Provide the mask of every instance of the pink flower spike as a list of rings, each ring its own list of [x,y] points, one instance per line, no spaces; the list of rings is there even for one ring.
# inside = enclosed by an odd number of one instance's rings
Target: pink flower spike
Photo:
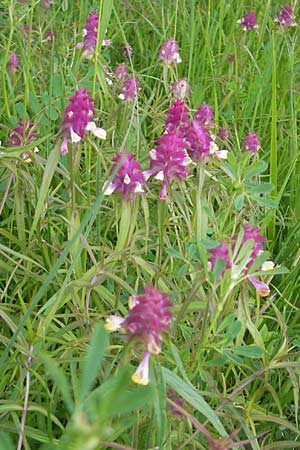
[[[7,66],[7,67],[10,72],[15,73],[19,65],[19,61],[18,57],[15,52],[11,52],[8,59]]]
[[[209,134],[206,128],[200,125],[196,120],[192,120],[186,128],[185,133],[185,140],[187,144],[187,150],[190,157],[193,161],[198,162],[202,160],[204,155],[210,154],[212,137]]]
[[[247,135],[244,140],[244,148],[249,151],[253,153],[255,153],[261,148],[260,143],[259,137],[255,134],[257,133],[252,132]]]
[[[244,17],[238,20],[238,22],[242,27],[244,31],[247,31],[253,29],[258,28],[256,14],[257,13],[252,11],[252,12],[247,13]]]
[[[131,337],[137,337],[145,343],[147,349],[150,353],[159,354],[162,340],[162,333],[165,332],[170,331],[172,314],[171,315],[170,308],[173,304],[168,300],[169,294],[164,293],[150,285],[146,285],[144,288],[144,294],[138,295],[137,297],[135,306],[130,310],[123,324],[124,328]]]
[[[294,21],[294,14],[293,7],[288,5],[286,5],[281,8],[280,12],[276,18],[275,21],[276,22],[283,27],[287,27],[296,25],[296,23]]]
[[[88,58],[90,58],[93,56],[96,46],[97,42],[98,26],[99,19],[96,11],[90,13],[87,19],[85,27],[83,30],[83,34],[84,38],[83,45],[84,50],[83,55]]]
[[[212,127],[214,126],[213,122],[214,118],[214,114],[212,109],[208,104],[204,103],[198,108],[198,109],[195,114],[194,119],[196,121],[202,126]]]
[[[228,140],[230,136],[230,132],[229,129],[222,127],[219,130],[219,131],[218,135],[221,140],[226,141]]]
[[[169,133],[178,130],[183,132],[187,123],[188,118],[187,114],[189,111],[182,100],[176,99],[171,107],[168,111],[168,113],[165,124],[165,130]]]
[[[126,78],[127,72],[127,68],[125,64],[123,63],[120,64],[119,63],[115,69],[114,74],[116,78],[120,80],[124,80]]]
[[[185,79],[183,79],[176,82],[174,82],[171,84],[172,88],[171,91],[173,95],[177,98],[181,100],[184,100],[184,98],[188,98],[191,90],[191,88]]]
[[[149,383],[149,367],[150,353],[147,349],[144,353],[144,355],[142,360],[134,374],[132,376],[132,381],[137,384],[144,385],[148,385]]]
[[[179,54],[179,47],[177,41],[172,38],[167,40],[162,44],[161,50],[159,55],[159,59],[162,60],[163,63],[167,65],[180,63],[182,61]]]
[[[114,163],[111,169],[112,174],[119,165],[117,173],[112,181],[104,187],[104,195],[109,195],[114,192],[121,193],[125,201],[132,200],[136,197],[135,196],[144,192],[145,180],[140,164],[134,160],[134,155],[131,153],[124,154],[126,153],[119,152],[115,158],[113,158]]]
[[[138,78],[136,77],[132,77],[124,82],[121,94],[119,94],[119,98],[122,100],[128,101],[132,101],[136,100],[139,94],[140,88],[140,83]]]
[[[150,152],[151,160],[149,170],[145,171],[144,174],[146,179],[153,175],[163,182],[160,198],[164,200],[167,196],[167,188],[171,183],[173,179],[185,179],[188,175],[189,171],[188,164],[190,163],[190,159],[187,154],[185,141],[180,134],[175,131],[171,133],[162,135],[157,141],[157,147]]]
[[[270,292],[270,290],[269,286],[265,283],[253,277],[248,277],[248,279],[250,282],[254,287],[258,294],[263,297],[268,296]]]

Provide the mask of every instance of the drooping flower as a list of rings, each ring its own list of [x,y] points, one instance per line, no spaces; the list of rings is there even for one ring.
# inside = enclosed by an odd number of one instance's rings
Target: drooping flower
[[[188,98],[191,90],[191,88],[190,86],[185,79],[183,79],[176,82],[174,82],[171,84],[172,88],[171,91],[174,96],[179,99],[184,100],[187,96]]]
[[[13,73],[15,73],[19,65],[19,59],[16,53],[15,52],[11,52],[8,59],[7,66],[8,70]]]
[[[212,138],[209,134],[206,128],[199,124],[199,122],[193,119],[187,126],[185,132],[185,138],[187,145],[187,150],[190,157],[193,161],[198,162],[202,160],[204,156],[210,153]]]
[[[294,14],[293,7],[288,5],[286,5],[282,7],[278,15],[275,19],[275,23],[276,22],[283,27],[287,27],[292,26],[297,24],[294,21]]]
[[[79,88],[76,92],[74,96],[70,97],[69,103],[64,112],[63,122],[61,128],[61,132],[64,136],[61,146],[61,154],[65,155],[68,151],[68,143],[77,144],[84,138],[85,134],[89,131],[94,135],[101,139],[106,139],[106,132],[103,128],[98,128],[93,120],[94,110],[93,102],[94,102],[93,98],[89,96],[88,91],[83,88]]]
[[[221,127],[219,130],[219,131],[218,135],[220,139],[224,141],[228,140],[230,136],[230,132],[228,128]]]
[[[248,240],[252,239],[254,242],[251,253],[248,260],[245,265],[243,272],[246,275],[257,257],[263,252],[263,242],[265,242],[265,237],[261,235],[261,230],[249,224],[243,225],[244,233],[239,250],[235,248],[237,239],[237,236],[234,236],[231,242],[222,241],[216,248],[210,249],[211,256],[209,259],[209,265],[210,269],[213,269],[218,258],[223,260],[225,262],[225,266],[222,275],[226,269],[234,268],[233,262],[230,258],[230,254],[237,250],[239,252],[242,247]],[[261,296],[266,296],[269,294],[270,290],[267,284],[249,275],[247,278]],[[274,264],[271,260],[262,264],[261,270],[269,270],[273,268]]]
[[[186,106],[182,100],[176,99],[173,103],[168,112],[165,124],[165,130],[169,133],[176,130],[180,130],[182,133],[187,123],[188,118],[187,114],[189,110]]]
[[[186,143],[180,134],[175,131],[174,132],[162,135],[157,141],[158,145],[153,149],[150,152],[151,161],[149,170],[144,172],[146,179],[153,175],[163,182],[161,191],[159,197],[161,199],[166,199],[167,195],[167,188],[174,179],[184,179],[187,177],[189,170],[188,165],[190,161],[186,151]]]
[[[162,45],[161,50],[159,55],[159,59],[165,64],[169,65],[174,63],[176,64],[181,62],[182,61],[179,54],[179,47],[177,41],[173,38],[166,40]]]
[[[133,55],[133,48],[128,42],[127,44],[123,44],[122,48],[123,52],[122,52],[124,57],[129,58],[131,58]]]
[[[238,22],[242,27],[244,31],[247,31],[253,29],[258,28],[257,21],[256,12],[250,11],[252,12],[247,13],[245,16],[238,20]]]
[[[88,16],[85,27],[83,30],[83,34],[84,38],[83,45],[84,52],[83,53],[87,58],[91,58],[94,53],[96,46],[97,43],[98,25],[99,20],[97,12],[93,11]]]
[[[12,147],[19,147],[28,144],[37,138],[37,134],[35,130],[35,125],[27,119],[24,124],[22,121],[18,122],[18,127],[14,128],[11,132],[9,138],[9,145]],[[23,152],[22,156],[25,162],[31,162],[31,158],[27,152]],[[37,152],[38,150],[37,148],[33,151]]]
[[[247,135],[244,140],[244,148],[249,151],[253,153],[256,153],[260,148],[260,140],[256,133],[252,132]]]
[[[111,174],[118,168],[117,172],[113,180],[109,183],[105,185],[104,190],[104,195],[109,195],[114,192],[121,193],[124,200],[133,200],[137,194],[141,194],[144,192],[145,180],[140,164],[134,160],[134,154],[130,153],[119,152],[113,159],[114,163],[111,170]]]
[[[150,353],[147,349],[144,353],[144,354],[143,358],[134,374],[132,376],[132,380],[133,382],[144,386],[149,384],[149,367]]]
[[[125,64],[123,63],[116,65],[116,67],[114,73],[115,77],[120,80],[124,80],[126,78],[127,72],[127,68]]]
[[[213,126],[214,114],[212,109],[208,104],[204,103],[197,109],[197,110],[195,114],[194,119],[196,121],[202,126],[210,127]]]
[[[138,78],[137,77],[133,77],[126,80],[123,85],[122,92],[120,93],[118,97],[122,100],[129,101],[133,101],[138,97],[140,89],[140,83]]]

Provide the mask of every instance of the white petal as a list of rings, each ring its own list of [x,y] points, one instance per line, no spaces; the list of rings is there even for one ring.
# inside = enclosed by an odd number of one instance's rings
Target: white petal
[[[123,180],[123,182],[127,185],[131,183],[131,179],[128,174],[126,174]]]
[[[144,191],[143,187],[142,187],[141,183],[137,182],[134,190],[135,193],[143,193]]]
[[[94,123],[96,122],[90,121],[92,122],[88,122],[88,124],[87,124],[85,129],[87,130],[85,131],[91,131],[97,128],[96,124]]]
[[[214,141],[212,141],[211,140],[210,145],[209,153],[212,154],[216,153],[219,149],[217,145],[216,145]]]
[[[215,155],[219,158],[222,159],[227,159],[228,151],[226,150],[220,150],[216,151]]]
[[[273,269],[275,265],[273,261],[265,261],[262,265],[261,270],[264,271],[272,270]]]
[[[149,151],[150,158],[154,160],[158,159],[157,158],[157,153],[155,149],[153,149]]]
[[[163,181],[164,179],[164,173],[163,171],[159,171],[155,176],[154,178],[158,180]]]
[[[116,331],[120,329],[125,319],[121,317],[115,315],[111,315],[107,317],[106,322],[104,326],[106,330],[111,331]]]
[[[113,183],[111,182],[106,182],[103,187],[103,191],[104,195],[110,195],[115,191],[115,187]]]
[[[119,94],[118,98],[122,100],[125,100],[125,97],[123,93],[122,93],[120,94]]]
[[[81,137],[76,133],[74,132],[72,128],[70,128],[71,140],[73,144],[77,143],[81,141]]]

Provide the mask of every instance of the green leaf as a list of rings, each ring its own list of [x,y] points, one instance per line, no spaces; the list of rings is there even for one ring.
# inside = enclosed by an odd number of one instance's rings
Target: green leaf
[[[236,197],[234,201],[234,205],[237,211],[239,211],[243,208],[244,204],[244,193],[239,194],[237,197]]]
[[[251,193],[265,194],[269,194],[273,191],[274,187],[271,183],[267,183],[251,184],[247,183],[246,186],[248,192]]]
[[[0,431],[0,450],[14,450],[15,447],[14,447],[12,442],[8,434],[3,432],[4,431]]]
[[[266,162],[262,161],[257,161],[246,168],[244,174],[244,178],[247,179],[251,178],[251,177],[259,174],[263,172],[267,169],[268,166]]]
[[[175,374],[168,369],[163,367],[162,372],[165,379],[166,384],[172,387],[176,391],[178,395],[182,396],[185,400],[195,408],[208,419],[222,437],[224,437],[228,435],[218,416],[212,409],[206,401],[201,395],[194,387],[193,385],[184,381]]]
[[[96,327],[94,331],[85,361],[80,386],[80,394],[82,400],[92,387],[101,366],[105,351],[108,345],[108,336],[104,328],[102,323],[100,322]]]
[[[43,209],[45,200],[47,196],[49,187],[52,179],[56,170],[57,165],[60,157],[60,146],[58,143],[51,152],[45,168],[41,186],[39,192],[38,196],[38,200],[35,212],[33,223],[30,231],[29,240],[30,241],[35,231],[40,217]]]
[[[74,405],[70,388],[70,384],[65,375],[63,370],[59,367],[56,361],[47,355],[44,354],[40,356],[46,367],[47,371],[53,380],[57,388],[61,392],[62,398],[70,414],[74,411]]]
[[[241,356],[255,358],[261,358],[263,354],[263,349],[260,347],[256,345],[249,345],[245,346],[239,346],[231,348],[230,351],[235,354]]]

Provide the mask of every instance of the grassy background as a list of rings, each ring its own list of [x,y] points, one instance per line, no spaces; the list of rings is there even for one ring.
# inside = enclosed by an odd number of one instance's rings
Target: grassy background
[[[0,268],[1,292],[0,427],[4,449],[15,448],[29,377],[29,402],[24,435],[24,448],[110,448],[99,441],[115,441],[133,448],[208,448],[206,438],[195,430],[188,419],[171,416],[165,401],[166,386],[170,386],[185,399],[184,407],[202,423],[207,419],[210,432],[217,437],[241,428],[240,439],[266,434],[251,441],[247,449],[299,448],[299,259],[300,217],[298,130],[299,107],[299,27],[282,29],[273,23],[281,5],[268,0],[246,2],[179,0],[89,1],[77,0],[56,2],[48,10],[38,1],[19,2],[3,0],[0,9],[1,44],[0,209],[1,213]],[[158,183],[153,182],[145,199],[136,200],[138,219],[129,244],[121,253],[115,250],[123,206],[118,198],[103,198],[101,188],[109,173],[112,157],[121,146],[134,153],[145,169],[148,163],[148,152],[161,132],[171,98],[164,82],[158,54],[162,41],[174,35],[179,43],[183,62],[168,72],[168,83],[185,76],[192,88],[189,105],[194,110],[204,101],[214,107],[216,123],[231,129],[230,147],[237,170],[243,157],[242,142],[246,133],[253,130],[260,136],[262,147],[258,157],[266,163],[266,170],[255,177],[255,182],[272,182],[270,197],[277,205],[256,203],[246,192],[244,172],[233,180],[215,163],[210,164],[200,207],[195,208],[196,183],[193,177],[171,192],[165,224],[158,228]],[[214,323],[207,305],[221,304],[229,285],[226,279],[216,293],[204,270],[205,241],[233,235],[244,220],[262,226],[273,261],[290,269],[288,274],[276,276],[271,284],[272,296],[263,300],[236,287]],[[108,346],[106,334],[96,324],[111,313],[126,313],[128,296],[139,291],[146,282],[172,293],[175,321],[172,333],[152,367],[152,383],[146,389],[131,386],[129,379],[138,358],[134,349],[125,350],[122,339],[112,337]],[[99,125],[109,132],[105,143],[88,138],[74,156],[80,160],[80,171],[71,172],[72,157],[59,157],[59,141],[57,135],[68,98],[78,86],[87,87],[94,96]],[[123,61],[122,44],[127,42],[135,49],[128,63],[129,71],[140,77],[142,89],[137,107],[122,104],[118,99],[120,85],[107,86],[104,74]],[[76,46],[90,10],[99,10],[101,15],[100,42],[105,29],[112,42],[110,47],[100,49],[94,60],[84,60]],[[25,164],[20,156],[25,148],[7,148],[9,130],[26,117],[37,124],[38,138],[28,149],[38,146],[40,151],[31,164]],[[236,22],[249,10],[257,11],[259,28],[246,34]],[[6,71],[6,63],[10,51],[16,51],[21,65],[14,76]],[[45,32],[54,29],[57,37],[52,43],[45,40]],[[159,240],[164,243],[162,260],[156,252]],[[237,209],[237,196],[245,195],[245,204]],[[30,24],[29,36],[24,33],[23,25]],[[105,353],[100,369],[100,354]]]

